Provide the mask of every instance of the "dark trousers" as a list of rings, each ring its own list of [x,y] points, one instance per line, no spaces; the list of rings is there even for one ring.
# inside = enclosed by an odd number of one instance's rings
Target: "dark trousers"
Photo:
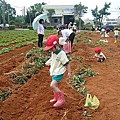
[[[43,45],[43,39],[44,35],[40,34],[38,34],[38,47],[42,47]]]
[[[71,48],[73,46],[73,42],[75,37],[75,33],[73,32],[72,32],[69,37],[69,41],[71,41]]]

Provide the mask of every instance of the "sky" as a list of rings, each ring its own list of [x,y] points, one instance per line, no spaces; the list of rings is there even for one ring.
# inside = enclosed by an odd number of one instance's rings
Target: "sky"
[[[31,6],[37,3],[40,3],[44,2],[48,4],[46,5],[72,5],[79,4],[81,1],[82,5],[84,5],[88,7],[88,13],[84,15],[84,17],[82,18],[87,19],[87,18],[91,19],[93,18],[91,13],[91,9],[95,9],[96,5],[98,6],[98,9],[100,9],[104,7],[105,2],[107,3],[111,2],[110,10],[111,14],[109,17],[110,18],[118,18],[119,15],[120,17],[120,9],[119,9],[120,7],[119,0],[69,0],[69,3],[68,0],[58,0],[60,1],[56,0],[4,0],[8,3],[12,5],[11,6],[15,8],[18,15],[22,15],[22,11],[21,10],[25,7],[26,9]]]

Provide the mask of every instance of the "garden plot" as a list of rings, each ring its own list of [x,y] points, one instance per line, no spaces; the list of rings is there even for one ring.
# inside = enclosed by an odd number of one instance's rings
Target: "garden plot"
[[[70,61],[72,70],[72,78],[69,80],[66,73],[64,78],[60,84],[60,87],[65,93],[66,104],[62,108],[58,109],[53,108],[51,103],[48,101],[53,97],[51,88],[49,86],[51,79],[49,75],[49,68],[45,66],[37,71],[33,76],[28,76],[31,78],[25,82],[19,83],[15,83],[14,79],[9,78],[14,76],[9,76],[13,74],[7,74],[10,73],[14,73],[14,75],[21,71],[24,66],[25,69],[33,67],[33,63],[25,67],[24,65],[31,59],[26,59],[26,55],[35,47],[34,44],[32,44],[19,48],[15,49],[9,53],[5,53],[0,55],[0,94],[2,94],[2,100],[5,99],[7,100],[1,101],[0,117],[4,120],[17,120],[15,119],[24,120],[49,120],[47,119],[54,120],[81,120],[79,119],[105,120],[112,119],[119,120],[120,104],[120,93],[118,92],[120,87],[120,80],[119,82],[120,74],[120,66],[119,62],[120,56],[120,42],[114,44],[113,32],[109,34],[112,36],[108,39],[109,43],[99,43],[100,37],[100,33],[81,32],[76,35],[74,47],[72,54],[71,52],[71,57]],[[84,106],[87,92],[93,95],[96,95],[100,101],[100,107],[96,110],[90,110],[89,108],[85,108]],[[101,47],[103,51],[107,58],[103,63],[99,63],[95,60],[91,60],[91,58],[94,54],[94,48],[97,46]],[[83,111],[87,111],[88,113],[86,116]],[[50,53],[44,53],[48,55]]]

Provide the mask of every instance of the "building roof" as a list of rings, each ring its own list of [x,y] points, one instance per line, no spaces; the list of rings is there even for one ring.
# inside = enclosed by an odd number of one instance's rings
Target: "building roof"
[[[43,5],[44,12],[47,13],[48,12],[47,9],[54,9],[55,10],[55,14],[73,14],[74,9],[74,5]]]

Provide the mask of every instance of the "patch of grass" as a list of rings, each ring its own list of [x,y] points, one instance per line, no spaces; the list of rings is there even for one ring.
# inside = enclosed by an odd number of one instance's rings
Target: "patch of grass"
[[[3,92],[1,89],[0,92],[0,100],[3,101],[10,97],[12,93],[13,92],[9,91]]]

